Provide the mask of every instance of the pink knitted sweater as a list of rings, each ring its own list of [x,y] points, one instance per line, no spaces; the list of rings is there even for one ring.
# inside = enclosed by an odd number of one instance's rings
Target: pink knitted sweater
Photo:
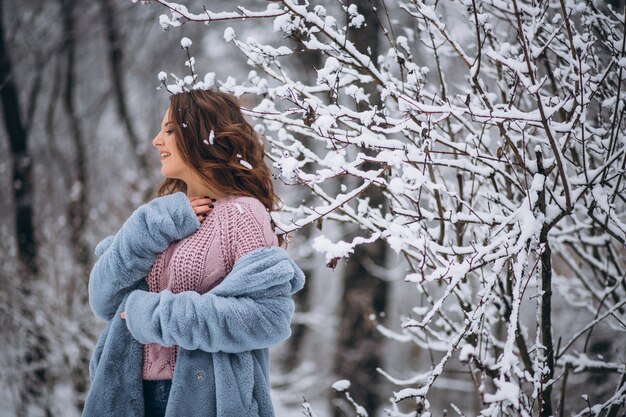
[[[277,237],[272,229],[269,214],[260,201],[251,197],[233,196],[216,201],[213,208],[197,232],[186,238],[173,244],[165,251],[158,256],[147,278],[149,291],[156,292],[168,289],[174,293],[188,291],[207,292],[220,283],[231,270],[236,260],[241,256],[253,250],[278,244]],[[172,379],[178,347],[166,347],[156,344],[144,345],[143,370],[143,378],[149,380]]]

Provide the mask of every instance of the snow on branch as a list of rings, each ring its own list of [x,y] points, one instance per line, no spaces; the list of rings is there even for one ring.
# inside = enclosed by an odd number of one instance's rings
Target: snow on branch
[[[237,12],[192,14],[182,5],[154,0],[173,14],[160,20],[169,28],[188,21],[215,22],[220,20],[270,18],[262,35],[242,40],[233,28],[224,29],[224,40],[242,53],[251,69],[247,78],[212,81],[210,86],[256,102],[247,112],[270,145],[267,153],[281,182],[303,189],[313,200],[286,206],[273,216],[281,232],[289,234],[306,227],[319,227],[315,248],[324,253],[329,267],[352,255],[356,247],[382,239],[406,266],[406,284],[422,300],[395,327],[378,325],[380,331],[395,342],[412,343],[434,354],[432,370],[415,370],[413,377],[401,378],[379,371],[402,389],[394,394],[388,415],[401,417],[398,404],[414,400],[423,416],[429,414],[429,399],[444,373],[462,364],[481,401],[481,415],[554,415],[557,411],[556,391],[567,394],[567,371],[624,373],[620,360],[590,356],[586,342],[602,325],[625,336],[626,264],[626,169],[626,58],[623,13],[588,2],[511,0],[462,0],[450,6],[423,0],[396,0],[390,8],[392,28],[382,28],[382,19],[365,21],[359,5],[334,8],[287,0],[271,2],[264,11],[252,12],[240,7]],[[580,413],[593,414],[624,402],[623,384],[618,381],[613,393]],[[356,39],[366,25],[380,25],[378,56]],[[303,50],[317,57],[319,63],[305,76],[297,62]],[[578,311],[566,327],[555,325],[556,313]],[[349,236],[331,239],[336,227],[359,231]],[[565,403],[573,413],[586,407],[580,398]]]
[[[203,5],[203,13],[198,14],[190,12],[187,7],[181,4],[162,0],[133,0],[133,2],[139,2],[143,4],[155,3],[169,9],[171,16],[161,15],[159,21],[163,29],[167,30],[174,27],[178,27],[188,22],[201,22],[208,25],[213,22],[252,19],[273,18],[280,16],[286,13],[285,11],[278,9],[276,5],[272,3],[268,4],[265,10],[261,11],[251,11],[242,6],[237,6],[237,11],[233,12],[212,12]]]

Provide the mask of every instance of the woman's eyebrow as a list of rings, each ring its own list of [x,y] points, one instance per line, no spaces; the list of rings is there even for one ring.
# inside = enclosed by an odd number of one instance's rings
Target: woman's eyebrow
[[[168,122],[167,122],[162,126],[166,127],[170,124],[172,124],[174,123],[170,121]]]

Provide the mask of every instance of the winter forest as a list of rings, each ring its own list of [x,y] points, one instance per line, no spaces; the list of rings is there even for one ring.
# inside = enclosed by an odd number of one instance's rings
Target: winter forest
[[[291,337],[272,350],[272,396],[277,416],[341,417],[346,416],[624,416],[626,407],[626,13],[623,0],[407,0],[148,1],[0,0],[0,272],[0,417],[79,417],[89,385],[88,361],[104,323],[94,316],[88,305],[87,284],[97,242],[116,231],[135,208],[153,198],[160,180],[158,154],[151,145],[172,92],[208,87],[233,94],[265,143],[266,157],[283,202],[281,210],[272,213],[277,233],[288,236],[288,251],[306,273],[306,288],[297,294]]]

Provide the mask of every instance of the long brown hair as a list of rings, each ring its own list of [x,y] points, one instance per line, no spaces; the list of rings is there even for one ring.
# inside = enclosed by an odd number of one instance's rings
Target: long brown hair
[[[229,94],[212,90],[193,90],[175,94],[170,96],[170,121],[173,121],[177,147],[183,160],[199,174],[201,178],[224,196],[241,195],[257,198],[269,211],[277,210],[280,201],[274,190],[270,171],[264,161],[264,144],[253,128],[244,118],[236,98]],[[159,187],[157,192],[159,196],[181,191],[186,192],[186,185],[181,179],[167,178]],[[283,245],[283,237],[279,235],[279,243]]]

